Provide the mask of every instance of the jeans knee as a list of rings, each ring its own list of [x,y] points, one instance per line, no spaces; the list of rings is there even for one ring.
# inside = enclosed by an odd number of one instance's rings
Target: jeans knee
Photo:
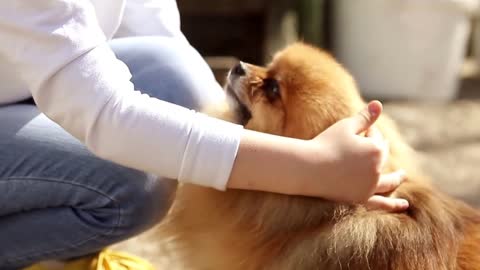
[[[132,74],[132,80],[136,88],[151,96],[192,109],[199,110],[205,105],[223,97],[223,92],[221,87],[216,81],[212,71],[201,55],[192,47],[186,42],[171,38],[159,37],[135,37],[113,40],[111,44],[113,50],[119,59],[123,61],[129,68]]]
[[[141,232],[160,222],[167,213],[172,203],[177,181],[167,179],[159,178],[155,176],[147,174],[143,174],[143,179],[134,178],[125,180],[126,186],[121,197],[123,199],[117,201],[120,212],[120,221],[116,232],[126,235],[133,235]]]

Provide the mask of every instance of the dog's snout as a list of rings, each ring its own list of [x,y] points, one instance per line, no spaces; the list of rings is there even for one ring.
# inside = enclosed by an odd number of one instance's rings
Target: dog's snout
[[[233,72],[231,73],[238,76],[242,76],[246,75],[246,70],[244,64],[241,62],[238,63],[238,64],[233,67],[231,72]]]

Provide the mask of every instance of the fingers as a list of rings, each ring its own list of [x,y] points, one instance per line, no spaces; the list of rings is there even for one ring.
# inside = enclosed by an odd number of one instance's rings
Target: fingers
[[[383,168],[384,165],[388,159],[389,153],[389,142],[385,140],[382,134],[379,129],[374,126],[371,126],[367,131],[365,135],[370,141],[371,142],[381,151],[381,161],[379,165],[379,168]]]
[[[377,195],[373,195],[365,204],[366,208],[369,210],[384,210],[390,212],[400,212],[405,210],[408,209],[409,205],[408,201],[404,199],[394,198],[385,197]]]
[[[387,174],[381,175],[376,188],[375,194],[378,194],[385,193],[393,191],[406,179],[404,170],[400,170],[395,172]]]
[[[378,195],[374,195],[368,199],[365,205],[369,210],[384,210],[390,212],[399,212],[408,209],[409,205],[408,201],[404,199],[386,197]],[[392,192],[406,179],[404,170],[400,170],[395,172],[387,174],[381,176],[376,189],[375,193],[378,194]]]
[[[373,125],[380,115],[383,109],[382,104],[378,101],[373,101],[368,104],[368,106],[356,115],[350,118],[349,120],[355,134],[358,134],[367,130],[371,126]]]

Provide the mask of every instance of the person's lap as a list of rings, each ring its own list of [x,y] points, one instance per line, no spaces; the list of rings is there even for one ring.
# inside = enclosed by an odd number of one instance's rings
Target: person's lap
[[[38,111],[34,105],[20,104],[0,107],[0,269],[16,269],[42,259],[63,259],[84,255],[143,231],[160,220],[168,210],[172,189],[172,183],[149,174],[120,166],[93,156],[84,146]],[[112,47],[119,58],[128,65],[133,75],[132,80],[137,88],[152,96],[190,108],[197,109],[217,96],[214,79],[199,54],[188,46],[165,38],[132,38],[112,41]],[[197,84],[212,84],[212,93],[199,93]]]

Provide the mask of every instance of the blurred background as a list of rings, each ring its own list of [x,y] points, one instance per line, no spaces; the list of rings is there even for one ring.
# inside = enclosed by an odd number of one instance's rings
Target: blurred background
[[[309,42],[330,51],[356,78],[363,96],[367,99],[378,99],[384,102],[386,112],[396,121],[407,140],[418,152],[422,165],[439,189],[480,208],[480,39],[479,0],[242,0],[177,0],[182,20],[182,29],[191,43],[204,56],[216,75],[217,80],[222,83],[229,69],[238,59],[255,64],[265,64],[277,50],[299,39]],[[146,257],[161,269],[171,269],[161,256],[162,250],[159,244],[151,241],[156,231],[152,230],[119,245],[120,249],[128,250]]]

